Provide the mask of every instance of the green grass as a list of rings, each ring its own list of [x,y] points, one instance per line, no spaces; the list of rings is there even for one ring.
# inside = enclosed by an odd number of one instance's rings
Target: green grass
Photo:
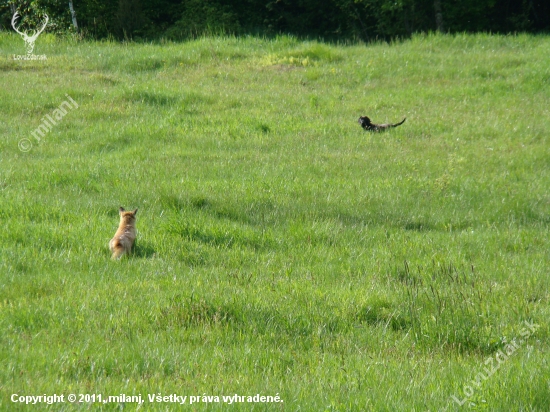
[[[20,37],[0,33],[0,410],[75,410],[70,404],[27,406],[10,402],[11,395],[65,394],[146,395],[280,395],[284,403],[186,404],[177,410],[398,411],[478,410],[546,411],[550,395],[549,332],[550,114],[550,38],[545,36],[429,35],[394,44],[336,45],[300,41],[294,38],[204,38],[189,42],[154,45],[78,42],[46,35],[39,37],[34,53],[47,55],[47,61],[14,61],[10,56],[25,53]],[[133,255],[113,263],[107,244],[117,228],[119,206],[138,209],[138,240]],[[520,339],[525,320],[541,325],[490,378],[475,386],[471,381],[513,338]],[[78,103],[39,143],[30,133],[66,99],[66,93]],[[375,122],[394,122],[408,117],[404,125],[385,134],[367,134],[356,124],[359,115],[369,115]],[[119,410],[124,404],[82,405],[85,410]],[[173,410],[175,404],[145,404],[146,410]],[[451,397],[465,398],[466,385],[475,389],[461,408]],[[27,153],[18,149],[20,139],[29,139],[34,145]]]

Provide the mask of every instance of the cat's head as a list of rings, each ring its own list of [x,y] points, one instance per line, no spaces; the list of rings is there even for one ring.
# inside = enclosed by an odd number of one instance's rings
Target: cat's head
[[[367,126],[371,124],[371,119],[366,116],[362,116],[358,119],[358,123],[363,127]]]

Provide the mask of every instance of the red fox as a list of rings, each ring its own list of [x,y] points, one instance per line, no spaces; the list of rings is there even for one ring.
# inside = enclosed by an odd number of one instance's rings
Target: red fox
[[[136,237],[136,230],[135,225],[137,209],[131,211],[127,211],[121,207],[119,209],[120,221],[119,226],[114,236],[109,243],[109,247],[112,254],[111,259],[119,259],[124,254],[130,252]]]

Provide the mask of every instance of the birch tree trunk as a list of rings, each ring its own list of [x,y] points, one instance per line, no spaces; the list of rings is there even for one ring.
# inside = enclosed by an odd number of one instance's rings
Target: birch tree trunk
[[[445,32],[444,28],[442,11],[441,6],[441,0],[434,0],[434,8],[436,24],[436,28],[440,33],[444,33]]]
[[[69,0],[69,5],[71,13],[73,25],[74,25],[76,32],[78,32],[78,26],[77,22],[76,15],[73,5],[73,1],[71,0]]]

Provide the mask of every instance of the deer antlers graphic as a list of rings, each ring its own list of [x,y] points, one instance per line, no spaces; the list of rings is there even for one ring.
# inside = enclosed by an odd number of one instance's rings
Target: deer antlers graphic
[[[49,19],[47,15],[45,15],[45,20],[44,24],[41,29],[37,30],[30,36],[25,32],[21,32],[16,28],[15,23],[19,16],[17,11],[13,16],[11,23],[14,30],[23,37],[24,42],[25,40],[27,53],[28,55],[32,54],[34,48],[34,44],[37,38],[43,31],[46,27]]]

